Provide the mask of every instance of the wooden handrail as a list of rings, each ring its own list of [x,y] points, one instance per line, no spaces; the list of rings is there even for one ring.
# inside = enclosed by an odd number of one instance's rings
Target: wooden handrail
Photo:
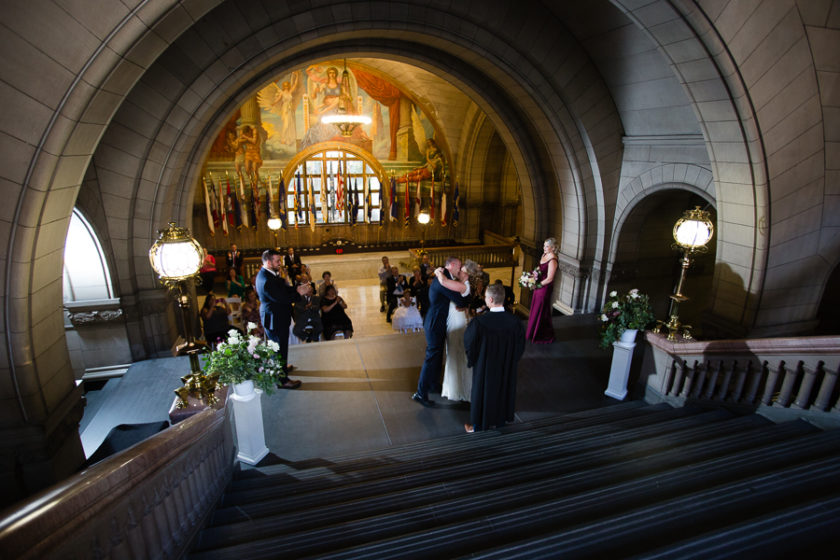
[[[34,496],[0,519],[0,547],[4,557],[17,558],[79,557],[176,557],[181,554],[212,508],[232,475],[234,449],[227,408],[217,410],[207,409],[149,438]]]

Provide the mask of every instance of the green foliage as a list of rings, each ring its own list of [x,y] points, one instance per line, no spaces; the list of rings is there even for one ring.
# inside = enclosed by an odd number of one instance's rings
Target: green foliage
[[[601,318],[601,341],[599,345],[603,348],[607,348],[620,338],[621,334],[628,329],[644,330],[656,321],[647,295],[640,293],[637,289],[633,289],[624,295],[620,295],[615,291],[610,292],[609,297],[602,310]]]
[[[282,357],[278,355],[279,345],[272,341],[265,341],[253,335],[246,337],[234,329],[229,331],[227,340],[219,344],[215,350],[204,356],[204,364],[203,373],[208,374],[219,372],[219,382],[229,385],[241,383],[248,380],[253,381],[255,386],[270,395],[276,384],[284,379],[283,367],[284,363]],[[249,332],[252,328],[250,322],[248,326]]]

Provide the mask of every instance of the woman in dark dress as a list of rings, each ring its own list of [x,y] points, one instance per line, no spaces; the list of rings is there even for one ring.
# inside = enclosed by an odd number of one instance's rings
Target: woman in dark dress
[[[556,254],[557,250],[556,239],[550,238],[544,242],[544,252],[540,260],[538,286],[533,292],[526,335],[527,340],[539,344],[549,344],[555,341],[551,317],[552,313],[552,301],[553,283],[558,265]]]
[[[345,312],[347,305],[341,297],[337,295],[337,290],[334,285],[328,285],[325,291],[324,296],[321,300],[321,319],[323,327],[324,336],[326,340],[333,340],[337,332],[343,332],[344,338],[347,339],[352,338],[353,330],[352,322]]]

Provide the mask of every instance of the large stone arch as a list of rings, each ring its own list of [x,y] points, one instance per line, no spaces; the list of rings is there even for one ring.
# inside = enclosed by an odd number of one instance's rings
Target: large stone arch
[[[147,318],[161,314],[166,302],[147,264],[146,253],[158,228],[171,218],[189,223],[188,202],[197,183],[198,163],[212,131],[239,101],[275,71],[301,61],[338,54],[389,56],[434,72],[469,92],[494,125],[507,146],[527,198],[551,189],[575,193],[575,198],[594,198],[602,175],[597,170],[617,168],[615,135],[605,134],[599,142],[588,138],[587,123],[621,129],[607,90],[571,35],[557,32],[563,25],[544,26],[546,15],[537,3],[523,8],[500,3],[477,12],[459,3],[430,6],[418,0],[399,2],[333,2],[317,7],[276,3],[206,3],[144,2],[127,11],[122,4],[102,6],[95,14],[51,5],[50,21],[65,33],[9,37],[2,50],[8,59],[38,59],[31,68],[7,79],[19,92],[9,97],[9,107],[28,117],[18,130],[6,130],[2,139],[8,189],[15,201],[6,250],[4,328],[7,370],[12,383],[3,397],[16,403],[8,425],[62,423],[73,433],[70,409],[78,410],[61,322],[60,264],[67,221],[92,160],[125,305],[147,353],[167,346],[172,337],[165,322]],[[578,214],[561,220],[563,227],[577,227],[582,237],[604,239],[598,205],[590,202],[583,221]],[[526,46],[506,22],[512,13],[532,32]],[[13,18],[35,22],[44,18],[43,6],[18,9]],[[548,232],[550,215],[524,225],[537,240]],[[55,78],[49,86],[33,92],[33,85],[45,85],[37,73]],[[65,452],[79,459],[70,437]],[[597,250],[573,248],[596,259]],[[571,87],[566,73],[579,77]],[[567,67],[554,66],[559,55]]]

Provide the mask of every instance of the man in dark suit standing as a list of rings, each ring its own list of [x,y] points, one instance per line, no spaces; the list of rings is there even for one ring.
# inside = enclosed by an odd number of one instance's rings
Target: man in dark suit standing
[[[279,388],[296,389],[301,385],[301,381],[288,379],[288,352],[289,330],[292,313],[292,303],[301,299],[302,292],[309,286],[299,286],[293,289],[279,273],[282,266],[282,254],[274,249],[268,249],[262,255],[263,266],[257,274],[256,285],[256,290],[261,303],[260,312],[262,322],[267,338],[277,343],[281,347],[279,352],[284,362],[283,371],[284,377],[278,385]]]
[[[231,244],[230,249],[227,253],[227,264],[228,268],[235,268],[237,275],[242,275],[242,254],[238,249],[236,244]]]
[[[427,344],[424,362],[420,374],[417,391],[410,397],[422,405],[427,407],[434,406],[433,401],[429,400],[428,395],[430,388],[439,382],[446,335],[446,329],[450,300],[458,306],[465,307],[469,304],[469,284],[462,294],[458,294],[443,287],[435,278],[429,289],[429,308],[424,320],[424,327]],[[461,261],[456,257],[447,257],[443,273],[453,280],[461,269]]]
[[[284,258],[284,264],[289,277],[293,284],[299,274],[300,275],[303,269],[302,263],[300,257],[295,252],[293,247],[289,247]]]
[[[503,426],[507,422],[513,422],[518,364],[525,347],[525,330],[520,319],[504,310],[505,295],[504,286],[493,284],[486,289],[485,298],[489,311],[474,318],[468,325],[464,335],[464,342],[469,367],[473,367],[473,380],[471,397],[470,424],[465,424],[465,431],[470,432]]]

